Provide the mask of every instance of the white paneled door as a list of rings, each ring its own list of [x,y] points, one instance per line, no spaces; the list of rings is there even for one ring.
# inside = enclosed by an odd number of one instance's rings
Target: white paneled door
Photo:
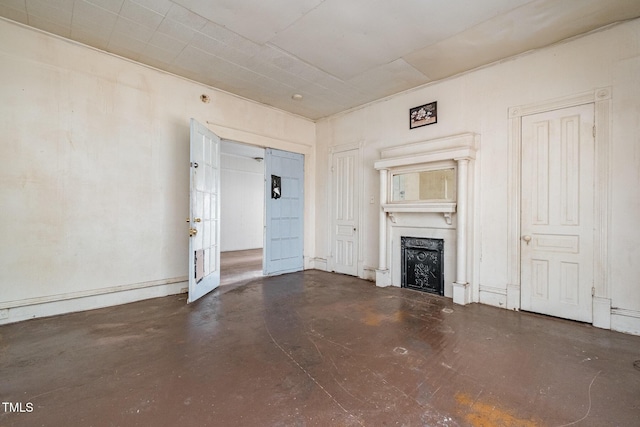
[[[190,164],[191,178],[190,182],[189,235],[189,291],[188,302],[192,302],[216,288],[220,283],[220,163],[220,139],[207,128],[195,120],[191,118],[190,129]]]
[[[263,261],[264,275],[272,275],[298,271],[304,268],[303,250],[304,184],[304,155],[273,149],[265,149],[265,247]]]
[[[579,106],[522,117],[521,283],[521,308],[525,310],[579,321],[592,322],[592,299],[594,252],[594,109],[593,104]]]
[[[332,161],[333,187],[332,207],[333,211],[332,220],[332,264],[331,269],[336,272],[356,276],[358,275],[358,228],[359,224],[358,195],[359,178],[358,167],[358,149],[334,153]]]

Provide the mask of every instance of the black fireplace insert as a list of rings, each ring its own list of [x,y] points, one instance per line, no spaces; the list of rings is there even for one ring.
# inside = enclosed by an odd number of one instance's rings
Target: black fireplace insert
[[[436,294],[444,296],[443,252],[444,246],[444,239],[439,239],[401,236],[402,280],[401,286],[408,288]]]

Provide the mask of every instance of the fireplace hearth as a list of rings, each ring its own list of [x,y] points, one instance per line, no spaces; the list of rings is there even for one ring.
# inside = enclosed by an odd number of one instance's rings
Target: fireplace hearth
[[[401,271],[402,279],[401,286],[408,288],[436,294],[443,295],[444,291],[443,258],[444,239],[412,237],[401,236],[401,254],[402,262]]]

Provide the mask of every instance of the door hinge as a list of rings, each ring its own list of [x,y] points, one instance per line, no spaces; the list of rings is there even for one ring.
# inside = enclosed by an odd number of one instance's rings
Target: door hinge
[[[595,287],[592,287],[591,292],[592,297],[595,296]]]
[[[592,129],[594,139],[596,136],[596,126],[594,125]]]
[[[333,174],[334,170],[334,166],[331,166],[330,172],[331,171]]]

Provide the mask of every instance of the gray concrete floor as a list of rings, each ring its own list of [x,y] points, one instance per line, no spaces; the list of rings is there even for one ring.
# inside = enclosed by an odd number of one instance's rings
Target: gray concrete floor
[[[398,288],[376,288],[371,282],[315,270],[274,277],[260,277],[234,281],[188,306],[185,294],[103,309],[29,321],[0,327],[0,400],[34,407],[31,412],[11,413],[0,408],[0,426],[468,426],[640,426],[640,372],[633,365],[640,357],[640,337],[602,330],[578,323],[479,305],[455,306],[446,298]]]

